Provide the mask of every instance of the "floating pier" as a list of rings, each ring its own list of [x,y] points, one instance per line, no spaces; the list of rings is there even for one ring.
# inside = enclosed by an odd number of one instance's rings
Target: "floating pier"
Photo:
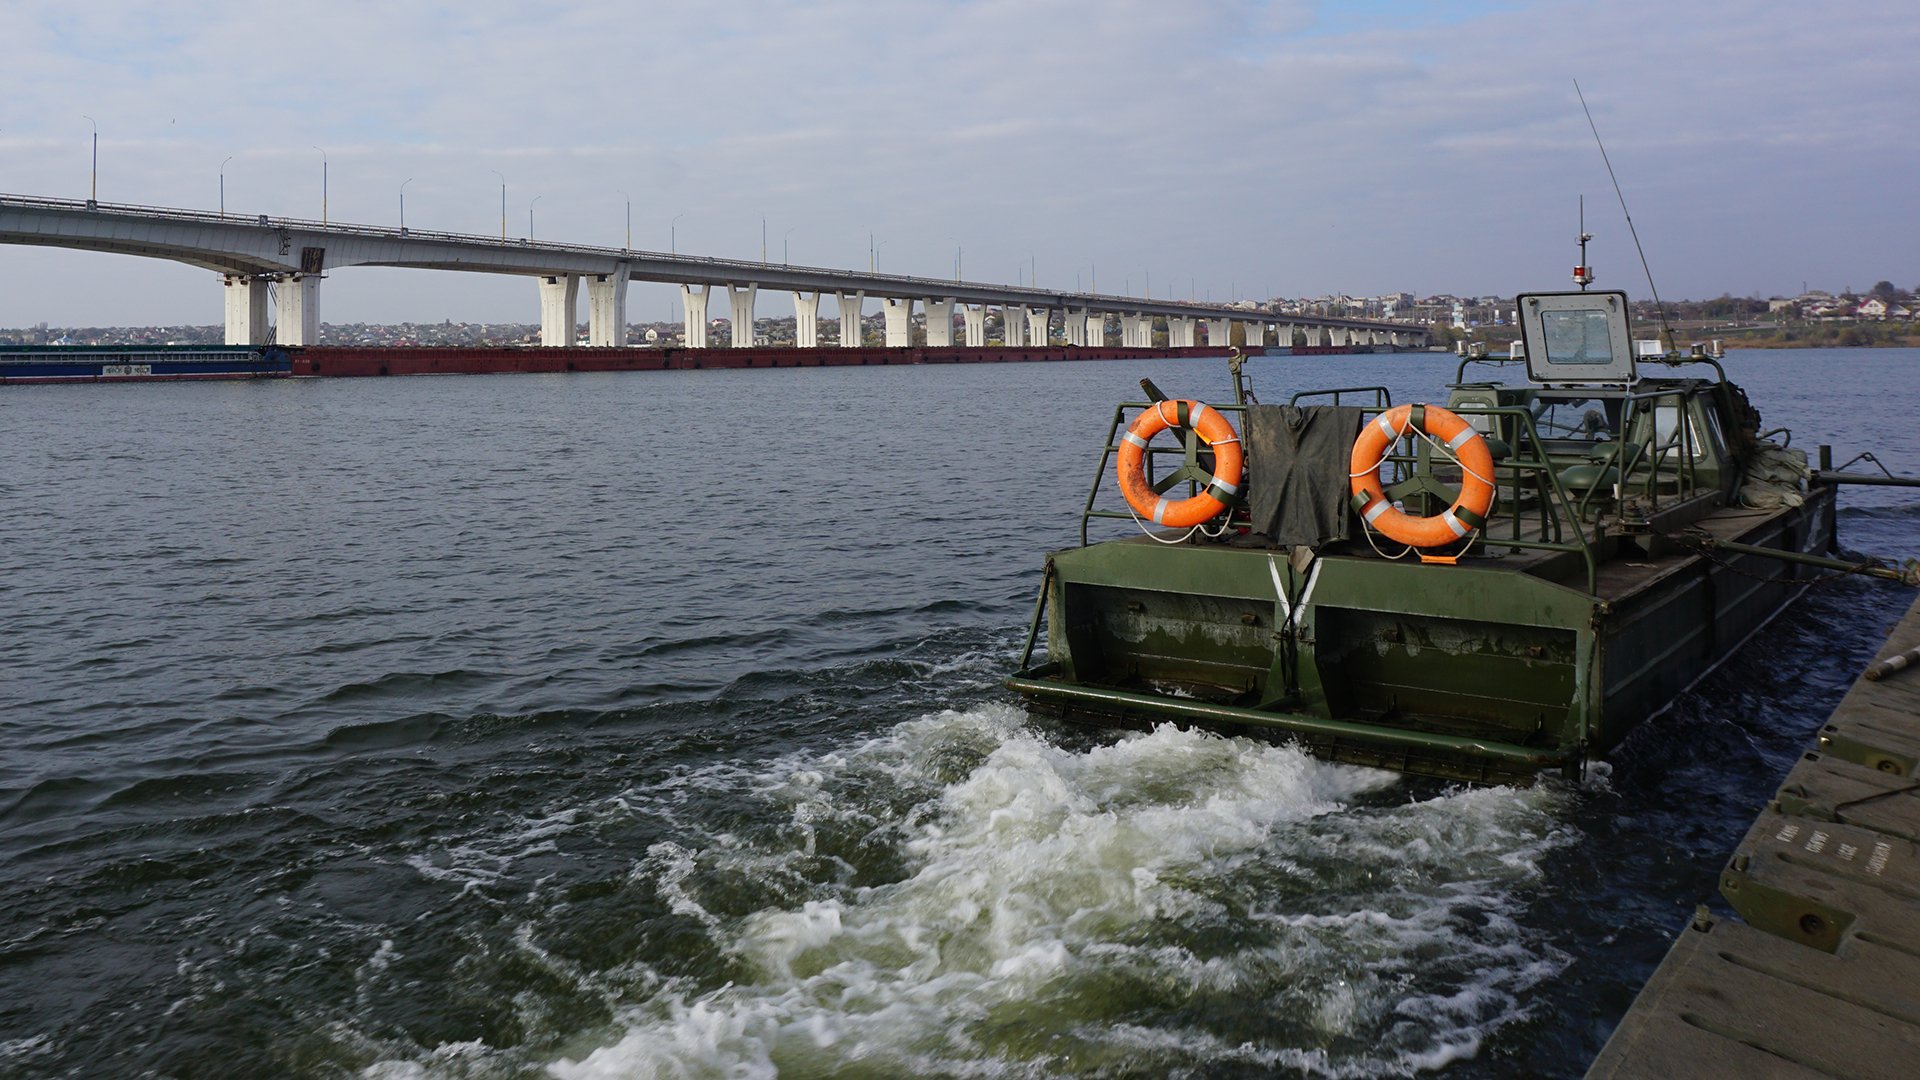
[[[1779,1077],[1910,1078],[1920,1074],[1920,665],[1889,663],[1920,648],[1920,602],[1913,604],[1738,846],[1720,877],[1720,891],[1741,921],[1716,918],[1702,908],[1676,941],[1587,1073],[1588,1078]]]

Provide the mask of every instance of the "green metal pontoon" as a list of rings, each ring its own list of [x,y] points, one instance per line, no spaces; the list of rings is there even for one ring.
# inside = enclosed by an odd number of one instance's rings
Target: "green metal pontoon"
[[[1788,448],[1785,431],[1761,432],[1759,415],[1706,349],[1637,358],[1623,292],[1521,294],[1516,300],[1523,337],[1507,360],[1463,359],[1445,404],[1486,441],[1494,464],[1492,507],[1464,540],[1443,549],[1408,549],[1374,534],[1347,503],[1318,534],[1292,527],[1302,506],[1347,498],[1351,469],[1286,438],[1248,436],[1320,428],[1322,438],[1348,442],[1392,405],[1383,387],[1298,392],[1284,407],[1254,402],[1234,358],[1235,403],[1221,406],[1245,440],[1246,480],[1236,506],[1211,524],[1088,543],[1089,522],[1140,516],[1100,507],[1125,424],[1156,401],[1127,402],[1115,409],[1096,479],[1081,518],[1081,545],[1049,555],[1021,668],[1006,681],[1035,711],[1106,724],[1180,724],[1272,733],[1330,759],[1476,782],[1528,782],[1544,769],[1575,773],[1739,646],[1823,567],[1860,569],[1825,556],[1834,541],[1833,487],[1809,483],[1804,454]],[[1463,466],[1433,439],[1389,446],[1385,497],[1407,514],[1433,516],[1455,499]],[[1212,481],[1208,447],[1184,428],[1184,445],[1145,448],[1154,491],[1200,493]],[[1478,364],[1524,366],[1526,380],[1512,384],[1468,379]]]

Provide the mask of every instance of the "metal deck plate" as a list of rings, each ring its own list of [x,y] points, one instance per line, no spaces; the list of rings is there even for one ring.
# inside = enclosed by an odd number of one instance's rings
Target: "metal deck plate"
[[[1746,923],[1698,916],[1680,936],[1589,1071],[1588,1077],[1909,1077],[1920,1075],[1920,746],[1920,670],[1907,670],[1874,683],[1859,678],[1748,833],[1721,875],[1721,892]],[[1894,627],[1878,655],[1883,658],[1920,646],[1920,602]]]

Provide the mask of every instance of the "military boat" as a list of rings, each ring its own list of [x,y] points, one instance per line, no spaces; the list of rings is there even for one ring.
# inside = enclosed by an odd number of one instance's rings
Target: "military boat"
[[[1443,404],[1394,404],[1384,387],[1305,389],[1282,404],[1259,404],[1234,356],[1235,402],[1215,405],[1167,397],[1147,382],[1148,399],[1117,406],[1075,547],[1049,554],[1021,667],[1006,682],[1035,711],[1106,724],[1172,723],[1271,733],[1330,759],[1474,782],[1527,782],[1547,769],[1575,774],[1734,650],[1817,575],[1864,571],[1911,582],[1915,573],[1834,558],[1834,487],[1819,483],[1784,429],[1769,430],[1709,346],[1637,356],[1625,293],[1584,290],[1519,295],[1520,338],[1507,358],[1463,357]],[[1104,517],[1138,522],[1134,536],[1089,543],[1089,523]],[[1111,510],[1110,465],[1126,507]],[[1519,367],[1525,380],[1495,377]]]

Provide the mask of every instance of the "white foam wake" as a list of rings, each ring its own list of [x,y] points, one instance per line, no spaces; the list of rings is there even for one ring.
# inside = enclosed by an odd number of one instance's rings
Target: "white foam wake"
[[[1290,748],[1168,728],[1089,749],[1065,749],[1023,728],[1024,713],[998,706],[925,718],[846,752],[788,757],[755,778],[750,794],[787,814],[779,851],[720,835],[657,846],[644,867],[677,912],[697,917],[748,976],[703,992],[670,988],[627,1009],[603,1044],[548,1066],[559,1079],[797,1074],[1032,1075],[1223,1065],[1357,1075],[1415,1071],[1474,1053],[1487,1032],[1523,1014],[1522,993],[1565,963],[1515,923],[1516,893],[1537,877],[1540,857],[1569,838],[1548,791],[1472,790],[1414,804],[1391,800],[1391,775],[1319,763]],[[828,873],[797,903],[724,919],[701,895],[697,867],[755,873],[812,856],[820,829],[859,829],[901,861],[902,877],[857,888]]]

